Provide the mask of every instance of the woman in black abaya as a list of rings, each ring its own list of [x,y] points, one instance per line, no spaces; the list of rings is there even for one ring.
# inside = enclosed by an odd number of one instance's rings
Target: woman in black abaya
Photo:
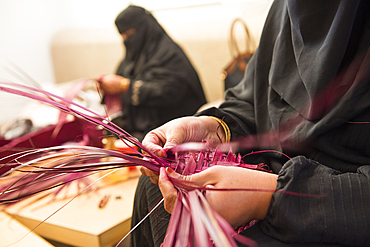
[[[206,191],[206,197],[211,206],[233,226],[237,227],[252,220],[259,220],[257,224],[240,233],[257,241],[260,246],[370,246],[370,81],[370,2],[366,0],[338,0],[318,1],[276,0],[272,5],[264,27],[259,46],[248,65],[244,79],[235,87],[226,91],[226,101],[218,108],[208,109],[192,117],[173,120],[147,134],[142,143],[153,152],[164,157],[165,150],[185,141],[217,140],[216,133],[224,141],[228,141],[226,133],[219,128],[219,122],[223,120],[231,132],[231,139],[246,136],[255,136],[258,144],[253,150],[269,148],[288,153],[291,159],[279,155],[257,156],[269,165],[275,174],[234,167],[212,167],[187,178],[201,187],[209,186],[227,188],[231,184],[246,188],[256,187],[272,190],[291,191],[304,194],[317,194],[323,197],[292,196],[280,193]],[[142,169],[142,173],[150,177],[153,182],[158,181],[163,196],[166,210],[171,212],[177,192],[166,176],[174,176],[162,169],[159,176],[146,169]],[[146,222],[141,226],[142,236],[151,236],[145,232],[165,232],[166,225],[159,218],[157,222]],[[150,209],[154,200],[148,200],[137,205],[148,204]],[[153,237],[149,246],[158,246],[158,241]],[[267,143],[264,137],[270,133],[274,134]],[[137,215],[142,208],[135,206]],[[208,116],[217,117],[218,121]]]
[[[200,106],[206,102],[202,87],[196,71],[183,51],[167,34],[152,15],[141,7],[130,5],[117,16],[115,23],[119,32],[122,36],[126,50],[126,56],[119,66],[115,75],[107,75],[97,78],[105,94],[120,94],[122,102],[122,115],[117,122],[122,128],[140,140],[149,131],[174,118],[190,115],[194,114]]]

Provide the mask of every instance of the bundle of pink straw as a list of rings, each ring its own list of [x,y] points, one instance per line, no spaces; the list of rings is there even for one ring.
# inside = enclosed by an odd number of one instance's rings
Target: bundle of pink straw
[[[160,167],[169,167],[179,173],[186,175],[195,173],[216,165],[226,165],[239,166],[254,169],[259,169],[259,167],[245,164],[241,161],[241,157],[225,150],[229,150],[233,144],[214,147],[206,143],[186,143],[171,151],[176,154],[170,158],[162,158],[155,155],[127,132],[105,118],[77,104],[72,101],[39,89],[14,83],[0,82],[0,90],[6,92],[30,98],[49,105],[67,113],[95,124],[101,126],[127,144],[133,144],[144,152],[139,152],[133,148],[132,152],[126,153],[89,146],[59,146],[33,150],[26,150],[0,159],[0,176],[2,181],[0,189],[0,205],[6,205],[17,202],[46,190],[57,187],[62,187],[72,181],[83,179],[90,175],[103,170],[134,166],[143,166],[154,171],[159,172]],[[204,189],[192,184],[170,178],[178,191],[178,197],[171,218],[163,246],[237,246],[236,241],[249,246],[256,246],[254,241],[237,234],[229,224],[210,207],[202,193]],[[102,162],[102,158],[115,157],[115,161],[108,161]],[[1,162],[10,158],[11,162]]]

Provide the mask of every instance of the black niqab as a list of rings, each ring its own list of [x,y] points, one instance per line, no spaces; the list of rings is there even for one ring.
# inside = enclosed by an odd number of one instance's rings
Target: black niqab
[[[237,131],[241,135],[264,133],[273,130],[279,132],[284,123],[293,117],[300,117],[300,124],[291,126],[289,138],[297,142],[309,141],[321,134],[345,123],[370,107],[369,59],[370,27],[369,1],[346,0],[340,1],[289,1],[276,0],[273,4],[266,22],[259,47],[249,63],[246,71],[246,75],[240,84],[228,91],[226,97],[228,101],[221,106],[222,113],[217,113],[221,117],[226,113],[231,113],[232,121],[248,127]]]
[[[127,38],[124,42],[126,49],[126,55],[115,73],[131,80],[130,87],[128,91],[122,95],[123,103],[122,102],[123,120],[122,127],[129,132],[133,133],[136,132],[144,133],[174,118],[190,115],[193,115],[206,101],[199,77],[197,73],[186,55],[180,47],[170,38],[151,13],[139,6],[130,5],[117,16],[115,23],[118,30],[121,34],[130,29],[135,29],[135,32]],[[139,87],[132,86],[139,80]],[[134,103],[132,98],[136,98]]]
[[[117,16],[115,23],[120,34],[121,34],[130,29],[135,29],[135,33],[128,37],[124,42],[126,50],[126,56],[118,69],[117,73],[125,77],[134,76],[142,70],[145,63],[149,61],[150,57],[149,52],[158,47],[158,45],[163,36],[167,35],[163,29],[149,12],[143,8],[131,5]]]

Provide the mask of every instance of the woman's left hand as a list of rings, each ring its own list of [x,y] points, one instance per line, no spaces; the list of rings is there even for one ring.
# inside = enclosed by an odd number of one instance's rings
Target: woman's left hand
[[[158,185],[163,195],[165,209],[171,214],[177,197],[177,191],[168,177],[194,182],[201,187],[218,188],[243,188],[264,189],[269,190],[264,192],[258,191],[215,191],[207,190],[205,196],[211,207],[234,227],[236,227],[255,219],[265,219],[270,203],[271,197],[276,188],[277,182],[277,175],[271,173],[238,167],[224,166],[213,166],[199,173],[188,176],[183,176],[168,168],[167,170],[161,167]]]

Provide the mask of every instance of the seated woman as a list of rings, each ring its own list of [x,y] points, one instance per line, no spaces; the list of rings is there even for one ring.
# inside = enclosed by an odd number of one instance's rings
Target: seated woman
[[[174,118],[194,114],[206,101],[202,87],[197,73],[184,52],[167,34],[154,17],[144,8],[130,5],[117,16],[115,23],[119,32],[122,36],[124,45],[126,49],[126,56],[120,64],[115,75],[105,75],[97,78],[104,93],[109,95],[120,94],[122,109],[121,115],[117,121],[118,125],[131,134],[141,140],[147,132]]]
[[[258,224],[246,229],[242,228],[240,234],[248,236],[263,247],[310,246],[370,246],[370,98],[370,1],[364,0],[305,1],[275,0],[272,5],[264,27],[259,46],[249,63],[243,80],[235,87],[226,91],[226,101],[217,108],[208,109],[194,116],[175,119],[148,133],[142,143],[153,152],[161,156],[166,156],[165,150],[184,142],[198,142],[205,140],[216,143],[229,141],[229,129],[231,133],[231,139],[256,137],[253,150],[273,149],[289,154],[290,160],[279,153],[265,155],[261,154],[247,156],[260,158],[272,168],[272,173],[230,166],[214,166],[196,174],[184,177],[188,181],[196,182],[199,187],[232,188],[256,188],[267,189],[272,192],[256,192],[206,191],[205,195],[210,205],[234,227],[239,227],[253,220],[258,220]],[[132,235],[132,245],[137,246],[160,246],[166,231],[168,215],[165,210],[171,213],[178,193],[168,177],[183,178],[170,170],[161,169],[160,176],[142,167],[142,172],[148,176],[140,197],[135,201],[133,222],[138,222],[163,195],[164,207],[153,213],[153,217],[143,222]],[[272,193],[275,189],[298,193],[302,196],[293,196],[278,192]],[[303,196],[308,194],[324,195],[320,197]],[[152,184],[150,180],[159,185]]]

